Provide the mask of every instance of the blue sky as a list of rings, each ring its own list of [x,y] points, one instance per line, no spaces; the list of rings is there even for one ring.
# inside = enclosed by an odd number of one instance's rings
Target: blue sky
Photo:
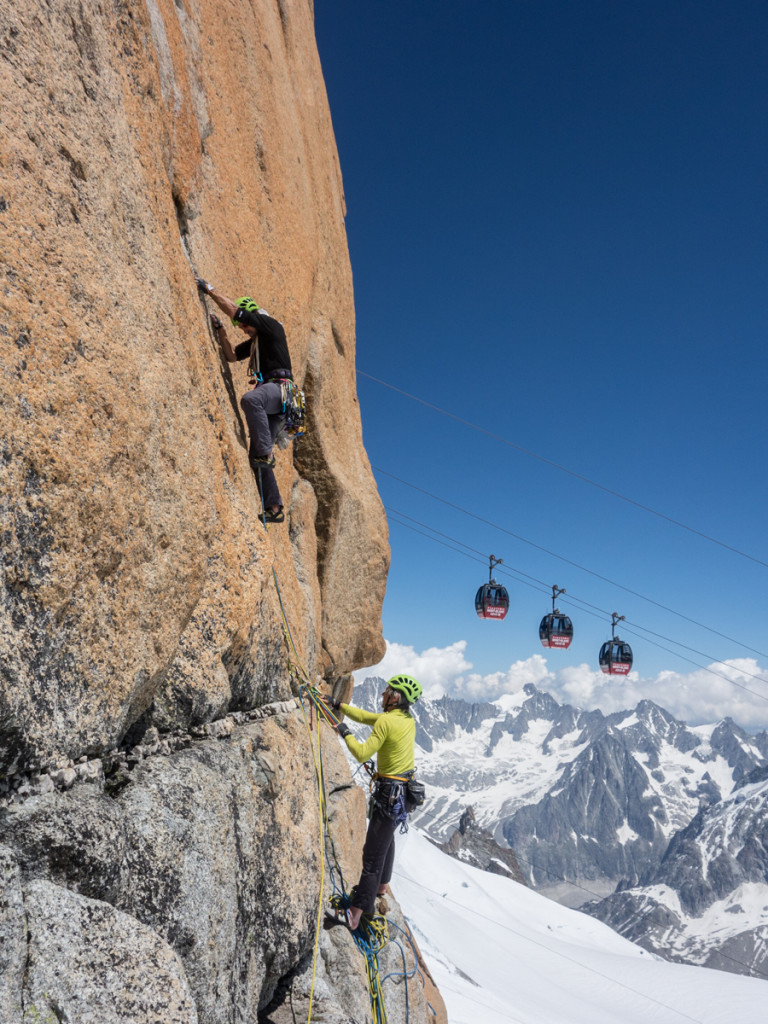
[[[384,609],[384,632],[398,665],[418,666],[432,687],[488,698],[529,679],[578,704],[623,707],[646,694],[692,721],[727,713],[749,726],[768,725],[768,570],[765,388],[768,377],[768,4],[746,0],[579,0],[364,0],[316,0],[316,31],[344,179],[357,320],[357,366],[364,439],[390,520],[392,566]],[[624,683],[595,674],[599,645],[609,636],[612,610],[632,623],[618,632],[634,646],[636,675]],[[545,652],[536,633],[554,582],[568,591],[559,604],[575,620],[575,641],[568,652]],[[510,590],[511,610],[504,623],[480,622],[472,605],[491,553],[505,560],[496,577]],[[577,478],[586,478],[752,556],[747,559]],[[474,430],[392,389],[417,397],[487,431]],[[721,674],[701,671],[716,660],[735,663]],[[577,477],[520,451],[520,447],[567,469]]]

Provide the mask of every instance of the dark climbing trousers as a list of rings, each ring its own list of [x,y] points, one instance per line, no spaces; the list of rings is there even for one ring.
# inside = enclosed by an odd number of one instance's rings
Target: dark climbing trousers
[[[266,382],[259,385],[245,394],[240,403],[246,419],[250,438],[249,457],[271,454],[275,439],[284,421],[281,384],[274,382]],[[274,506],[284,506],[273,469],[261,467],[257,468],[253,467],[265,510]]]
[[[396,822],[376,807],[370,820],[362,855],[363,865],[359,882],[353,889],[350,895],[351,905],[361,908],[364,914],[369,915],[374,914],[374,904],[379,887],[391,881],[395,851],[395,834]]]

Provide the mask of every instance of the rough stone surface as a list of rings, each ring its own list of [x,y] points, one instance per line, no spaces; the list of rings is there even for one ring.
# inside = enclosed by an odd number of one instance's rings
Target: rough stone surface
[[[27,923],[21,881],[21,874],[16,859],[8,848],[0,846],[0,1022],[17,1022],[21,1020],[24,975],[26,964],[26,945]]]
[[[341,743],[325,726],[319,734],[290,703],[291,710],[236,727],[222,739],[203,739],[169,756],[157,753],[142,759],[114,798],[95,785],[81,782],[69,789],[35,796],[0,810],[0,837],[5,884],[0,934],[9,935],[8,976],[22,976],[26,957],[22,894],[39,884],[99,906],[113,906],[177,955],[201,1022],[208,1024],[252,1020],[267,1007],[280,1005],[290,992],[294,1007],[308,1001],[320,895],[320,811],[313,769],[322,754],[330,844],[324,844],[348,886],[358,877],[365,826],[365,795],[352,781]],[[344,1021],[369,1004],[363,959],[345,927],[321,933],[317,999]],[[425,1001],[410,986],[411,1021],[428,1020]],[[382,958],[383,973],[403,971],[395,944]],[[393,937],[407,927],[391,897],[388,911]],[[94,984],[106,967],[99,953],[90,960]],[[404,998],[404,989],[394,982],[388,1005]],[[88,1013],[102,1012],[103,1005],[88,1002]],[[324,899],[330,894],[332,881],[325,873]],[[87,972],[85,952],[76,970]]]
[[[88,899],[44,881],[35,881],[26,886],[25,897],[29,935],[29,947],[24,986],[24,1021],[75,1021],[82,1024],[198,1024],[195,1004],[180,961],[172,949],[147,927],[105,903]]]
[[[238,728],[228,739],[201,741],[169,757],[157,754],[142,761],[114,799],[88,784],[41,796],[8,807],[0,817],[0,836],[6,838],[28,881],[45,879],[97,900],[111,903],[149,927],[171,945],[183,960],[203,1020],[224,1021],[254,1013],[280,979],[304,953],[315,917],[319,890],[319,805],[311,790],[313,760],[302,718],[295,712]],[[334,737],[325,731],[329,778],[347,769]],[[342,832],[338,843],[342,852],[359,837]],[[347,808],[338,800],[347,830]]]
[[[61,1],[5,0],[0,5],[0,103],[4,130],[0,153],[0,379],[0,530],[4,554],[0,591],[0,773],[20,770],[34,757],[45,767],[116,745],[136,723],[180,729],[289,695],[283,634],[272,572],[274,564],[307,674],[340,677],[383,653],[380,613],[388,561],[386,524],[362,443],[355,384],[354,310],[339,166],[315,42],[311,0],[234,0],[225,10],[192,0]],[[260,503],[248,463],[238,397],[245,389],[245,368],[223,364],[193,282],[193,268],[233,297],[249,292],[287,327],[296,376],[306,389],[311,416],[307,438],[278,456],[278,478],[285,498],[296,501],[285,526],[265,532],[257,519]]]

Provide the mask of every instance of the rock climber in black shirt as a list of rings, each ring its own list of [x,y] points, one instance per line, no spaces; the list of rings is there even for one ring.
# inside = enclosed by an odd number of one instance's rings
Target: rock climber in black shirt
[[[279,523],[284,521],[283,503],[273,470],[275,463],[273,448],[276,437],[284,420],[281,380],[292,379],[292,369],[285,331],[282,324],[264,311],[249,296],[234,301],[217,292],[211,284],[201,278],[195,278],[200,293],[210,296],[232,323],[247,335],[248,339],[233,346],[220,319],[214,313],[210,314],[214,330],[227,362],[249,359],[249,372],[254,385],[240,400],[249,431],[249,461],[259,483],[263,506],[263,520],[268,523]]]

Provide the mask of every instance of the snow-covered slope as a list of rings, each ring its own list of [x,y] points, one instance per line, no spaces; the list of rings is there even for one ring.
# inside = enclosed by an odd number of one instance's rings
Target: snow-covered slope
[[[768,986],[763,981],[661,961],[590,917],[557,904],[508,879],[485,873],[446,856],[414,828],[400,838],[392,885],[445,999],[450,1024],[642,1024],[762,1024],[768,1019]]]

